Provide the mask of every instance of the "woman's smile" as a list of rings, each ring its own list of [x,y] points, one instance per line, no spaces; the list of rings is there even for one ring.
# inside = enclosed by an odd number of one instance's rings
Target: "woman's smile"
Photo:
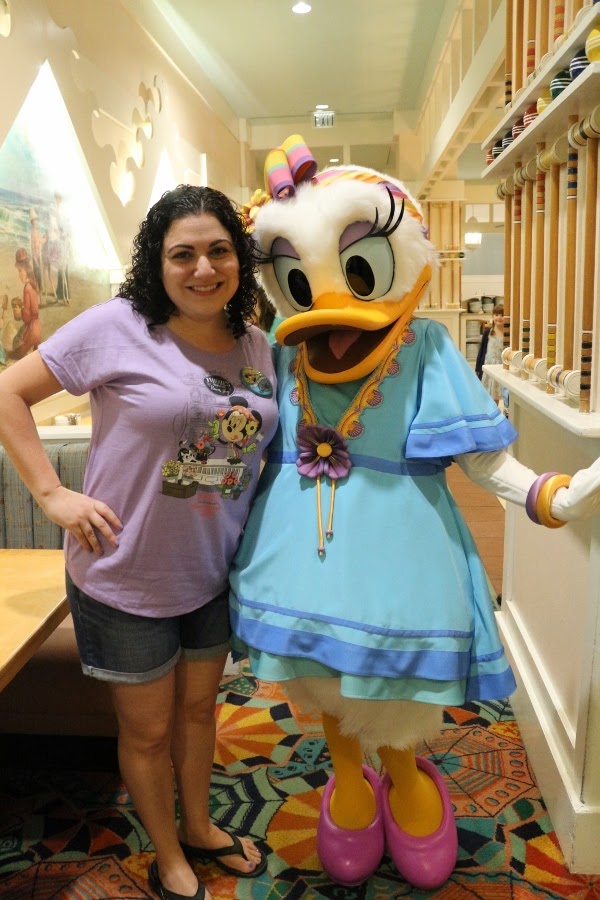
[[[180,318],[191,320],[196,324],[224,318],[223,310],[239,288],[239,261],[230,234],[217,218],[209,214],[199,214],[175,220],[164,238],[162,256],[162,278],[166,293],[177,308]]]

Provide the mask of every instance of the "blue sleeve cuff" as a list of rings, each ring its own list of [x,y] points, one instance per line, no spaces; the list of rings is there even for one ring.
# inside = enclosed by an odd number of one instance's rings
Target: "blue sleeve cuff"
[[[407,459],[422,458],[438,458],[451,457],[465,453],[481,451],[494,451],[508,447],[517,438],[517,432],[499,409],[496,414],[491,415],[466,416],[412,426],[407,439],[406,453]]]

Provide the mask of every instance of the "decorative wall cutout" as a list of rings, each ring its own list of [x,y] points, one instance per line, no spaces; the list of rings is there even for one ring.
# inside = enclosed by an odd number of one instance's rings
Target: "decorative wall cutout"
[[[0,37],[8,37],[11,30],[11,20],[10,5],[8,0],[0,0]]]
[[[202,153],[198,154],[197,151],[192,151],[188,144],[187,150],[189,158],[194,159],[194,157],[198,158],[199,164],[199,171],[189,165],[184,168],[184,183],[200,186],[209,186],[208,175],[207,157],[206,153]]]
[[[207,184],[206,162],[199,148],[204,130],[210,128],[217,118],[200,103],[197,114],[185,123],[185,136],[181,140],[175,123],[180,112],[165,114],[167,102],[174,98],[180,110],[179,77],[172,79],[171,67],[163,65],[162,55],[152,64],[150,47],[144,57],[144,71],[153,73],[144,80],[139,64],[131,53],[115,74],[104,54],[98,57],[94,47],[84,51],[78,41],[77,16],[70,27],[70,5],[57,0],[34,0],[44,3],[58,27],[62,29],[60,55],[49,56],[54,65],[60,59],[68,64],[56,72],[94,180],[96,190],[111,223],[122,260],[129,258],[131,240],[148,207],[150,197],[156,193],[155,182],[164,190],[186,180],[186,169],[192,173],[191,183]],[[128,21],[115,40],[115,49],[128,47],[128,36],[137,34],[137,28]],[[162,152],[167,150],[173,182],[168,185],[160,172]],[[224,176],[229,178],[229,165],[224,163]],[[78,96],[70,90],[71,84],[78,89]]]
[[[149,86],[141,82],[138,89],[139,103],[132,111],[130,124],[121,121],[102,108],[96,109],[93,115],[93,132],[99,146],[111,145],[116,157],[110,166],[110,180],[113,191],[125,207],[132,200],[136,189],[135,169],[141,170],[146,162],[145,144],[155,137],[155,127],[153,116],[160,113],[162,106],[162,99],[155,78],[153,85]]]
[[[188,168],[184,172],[184,183],[199,186],[203,186],[202,177],[200,173]]]
[[[79,142],[50,66],[46,62],[41,68],[10,131],[0,149],[0,310],[2,338],[0,342],[0,365],[5,365],[29,351],[60,326],[86,308],[110,297],[109,271],[121,266],[93,192],[91,180]]]
[[[110,164],[110,180],[113,190],[121,202],[124,207],[132,200],[135,189],[135,178],[133,172],[128,169],[128,164],[132,158],[129,154],[129,149],[124,143],[120,142],[117,149],[117,161]]]
[[[148,209],[160,198],[165,191],[170,190],[176,186],[177,181],[171,159],[165,149],[161,154],[154,183],[148,205]]]

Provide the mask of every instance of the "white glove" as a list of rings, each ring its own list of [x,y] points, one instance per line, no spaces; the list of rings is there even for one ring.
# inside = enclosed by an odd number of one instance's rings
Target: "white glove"
[[[455,457],[456,462],[470,479],[495,495],[524,508],[529,490],[538,476],[531,470],[517,461],[504,450],[463,454]],[[560,487],[551,500],[550,512],[553,517],[566,522],[588,517],[600,510],[600,458],[588,468],[581,470],[574,475],[568,488]]]
[[[503,499],[524,507],[529,489],[537,478],[537,474],[520,463],[504,450],[489,452],[478,452],[458,455],[454,457],[455,461],[472,481],[499,497]]]
[[[559,488],[552,499],[550,511],[552,516],[563,521],[573,521],[591,516],[600,509],[600,458],[589,467],[581,470],[574,475],[568,488]]]

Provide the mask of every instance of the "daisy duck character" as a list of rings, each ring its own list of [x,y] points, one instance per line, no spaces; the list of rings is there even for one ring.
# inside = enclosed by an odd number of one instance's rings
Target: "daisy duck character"
[[[447,487],[445,469],[454,460],[472,480],[501,497],[526,507],[532,520],[552,528],[594,511],[600,502],[600,470],[597,464],[571,478],[553,473],[537,476],[506,452],[517,433],[479,381],[441,324],[412,316],[436,265],[436,251],[427,237],[419,205],[400,181],[372,170],[350,166],[318,171],[301,137],[295,135],[266,159],[270,200],[262,193],[247,219],[262,255],[261,282],[282,320],[276,331],[280,420],[231,576],[232,621],[237,649],[248,657],[257,678],[284,683],[294,703],[320,711],[334,771],[323,793],[316,845],[324,870],[335,882],[352,887],[371,877],[381,862],[385,845],[399,873],[415,887],[432,890],[444,883],[457,863],[457,832],[448,790],[434,762],[415,755],[414,746],[440,732],[443,706],[508,697],[516,685],[497,632],[485,572],[467,527]],[[382,778],[362,760],[376,751],[386,771]]]

